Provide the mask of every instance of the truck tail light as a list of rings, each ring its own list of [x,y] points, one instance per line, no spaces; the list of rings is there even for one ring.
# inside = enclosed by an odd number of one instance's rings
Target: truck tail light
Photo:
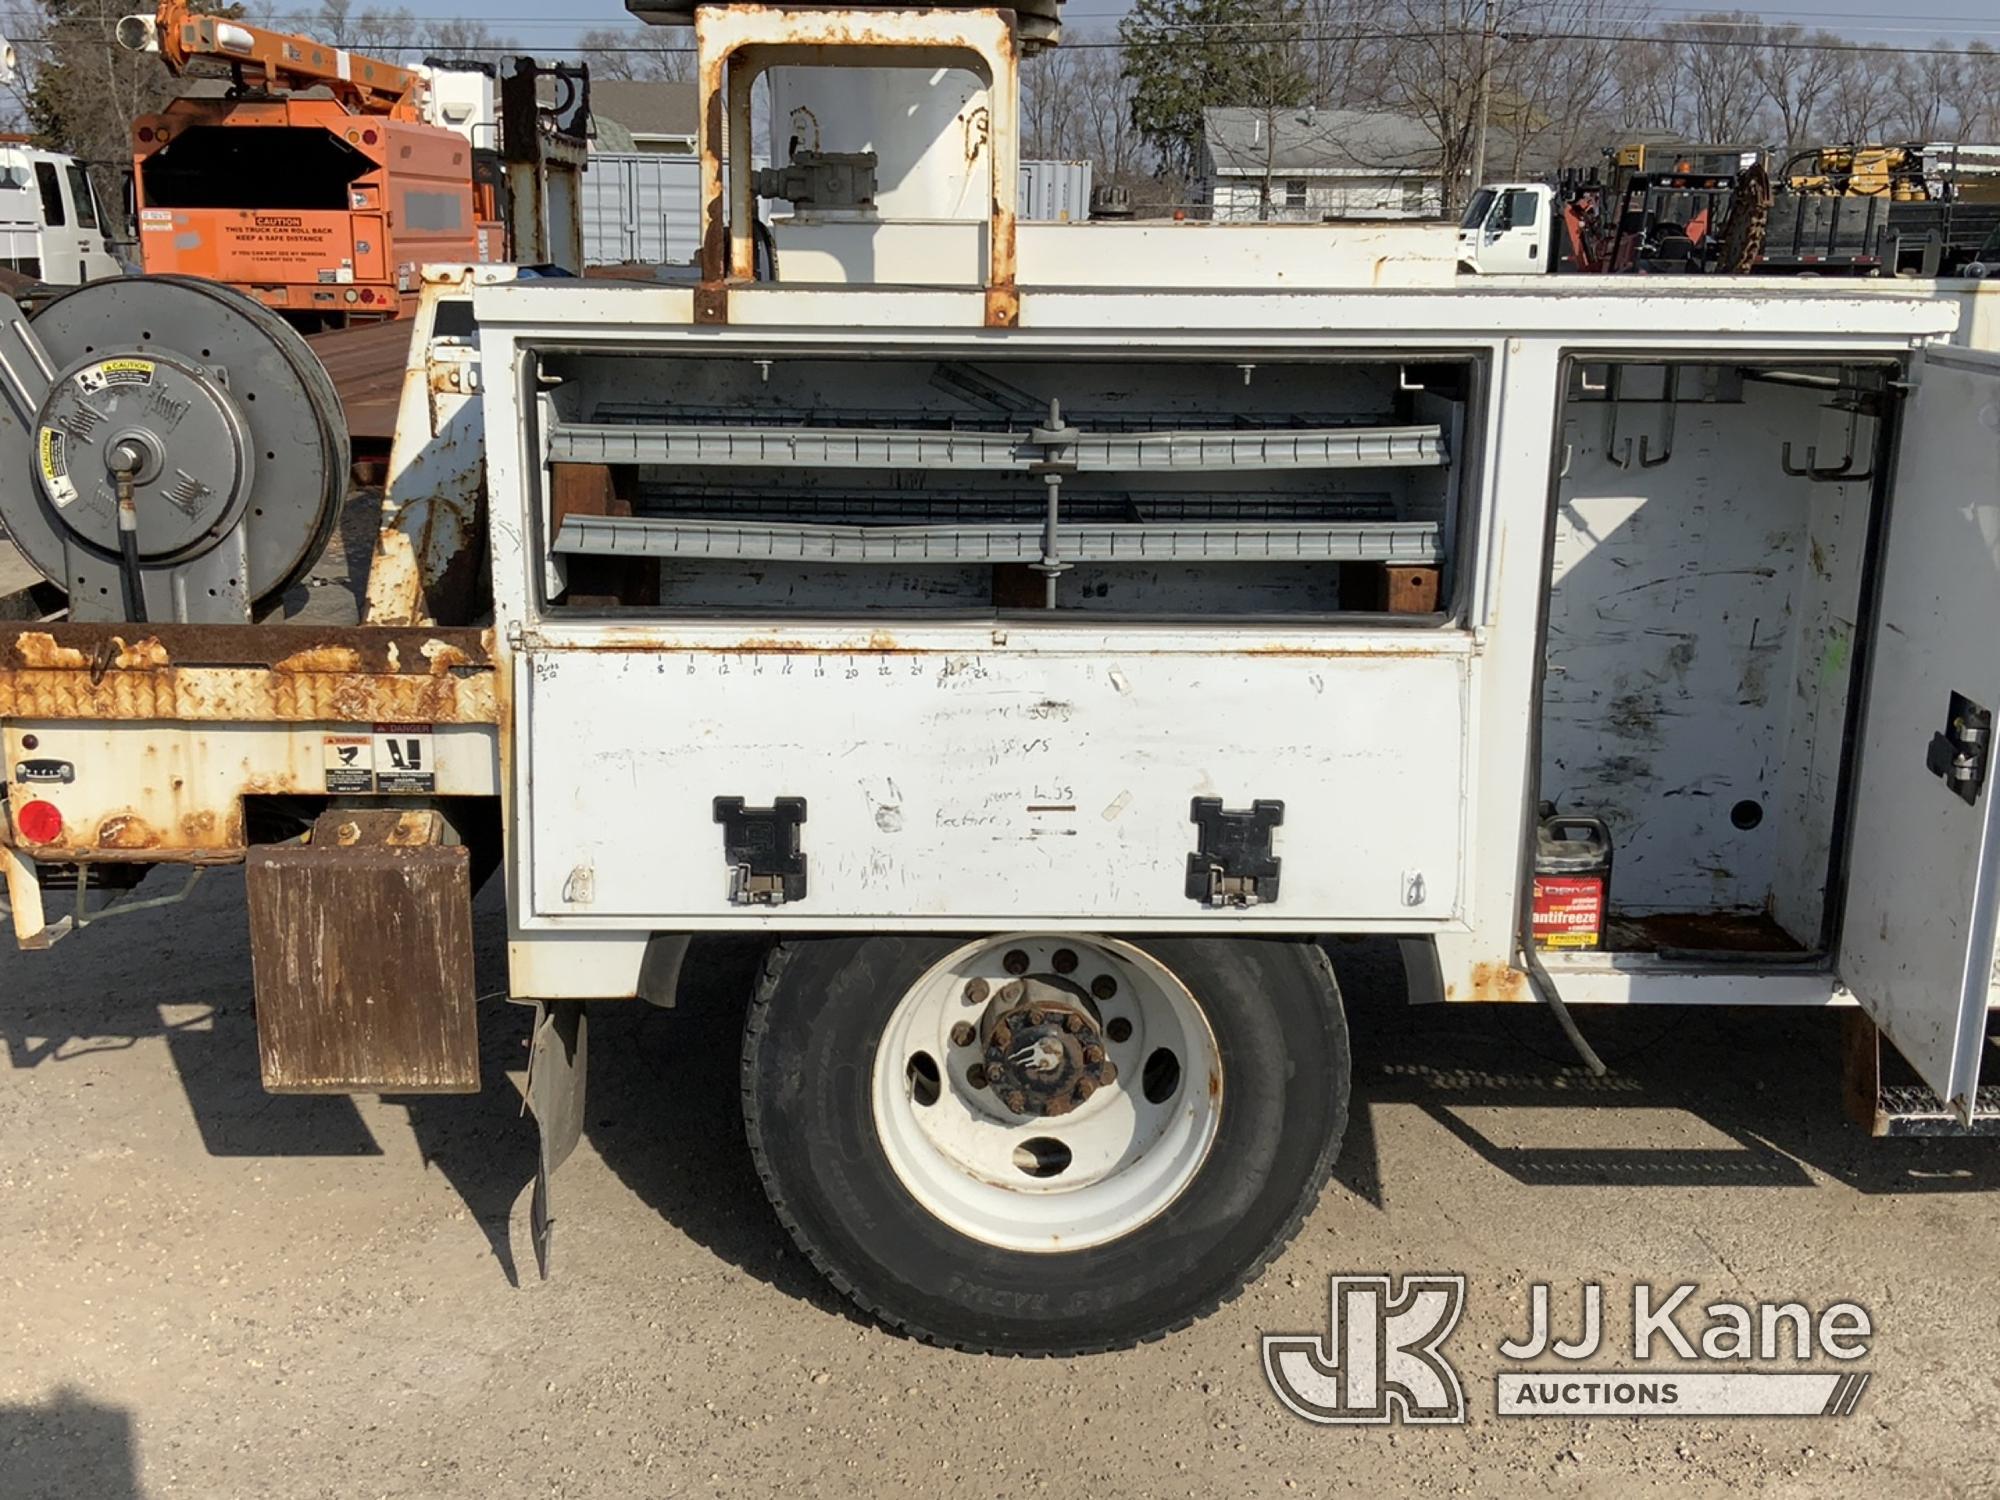
[[[32,844],[47,844],[59,837],[63,827],[62,814],[53,804],[42,800],[33,800],[22,805],[16,815],[16,826],[22,837]]]

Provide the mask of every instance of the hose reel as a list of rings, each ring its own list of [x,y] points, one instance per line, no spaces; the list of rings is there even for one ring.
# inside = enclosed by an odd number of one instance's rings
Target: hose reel
[[[238,291],[190,278],[140,277],[90,283],[45,304],[31,319],[0,298],[0,523],[32,565],[68,595],[71,619],[240,623],[272,605],[320,558],[339,517],[348,471],[347,431],[336,390],[304,340],[284,321]]]

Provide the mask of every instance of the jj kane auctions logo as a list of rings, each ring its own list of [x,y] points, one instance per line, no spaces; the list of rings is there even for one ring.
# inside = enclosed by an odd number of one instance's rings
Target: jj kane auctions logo
[[[1528,1329],[1497,1347],[1508,1362],[1558,1362],[1552,1367],[1501,1370],[1496,1377],[1496,1414],[1503,1416],[1844,1416],[1853,1413],[1870,1379],[1867,1371],[1795,1368],[1821,1356],[1847,1365],[1867,1355],[1874,1328],[1868,1310],[1853,1302],[1834,1302],[1818,1312],[1799,1301],[1697,1303],[1698,1287],[1690,1282],[1662,1290],[1643,1282],[1631,1287],[1628,1351],[1633,1367],[1578,1368],[1598,1358],[1619,1359],[1607,1337],[1605,1288],[1597,1282],[1579,1286],[1574,1337],[1557,1336],[1548,1283],[1531,1287]],[[1332,1275],[1327,1332],[1266,1335],[1262,1341],[1265,1376],[1280,1401],[1295,1414],[1318,1424],[1451,1424],[1466,1421],[1464,1382],[1443,1349],[1466,1307],[1467,1280],[1457,1273],[1402,1276]]]

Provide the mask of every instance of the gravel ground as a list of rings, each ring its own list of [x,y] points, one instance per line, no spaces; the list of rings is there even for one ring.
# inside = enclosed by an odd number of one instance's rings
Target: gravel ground
[[[239,875],[219,873],[185,907],[134,915],[39,954],[0,954],[0,1498],[825,1495],[1718,1494],[1994,1493],[2000,1315],[1990,1294],[2000,1209],[2000,1147],[1982,1142],[1868,1143],[1841,1119],[1834,1029],[1826,1016],[1671,1011],[1584,1016],[1615,1076],[1586,1087],[1539,1011],[1410,1010],[1375,945],[1334,944],[1357,1034],[1357,1117],[1333,1186],[1293,1247],[1242,1298],[1191,1331],[1137,1351],[1067,1362],[1000,1361],[942,1352],[883,1333],[835,1300],[791,1249],[760,1196],[734,1114],[735,1045],[751,954],[725,945],[698,952],[682,1009],[598,1008],[587,1140],[558,1179],[561,1225],[554,1279],[537,1282],[524,1228],[534,1133],[518,1116],[528,1014],[495,1000],[484,1011],[485,1092],[461,1098],[274,1099],[259,1091]],[[1497,1419],[1492,1412],[1497,1340],[1523,1328],[1527,1284],[1693,1280],[1717,1296],[1862,1301],[1876,1317],[1871,1385],[1856,1415],[1840,1420]],[[1321,1428],[1281,1410],[1260,1375],[1259,1333],[1324,1328],[1329,1272],[1464,1271],[1469,1307],[1448,1348],[1470,1391],[1471,1420],[1454,1428]],[[479,904],[482,990],[502,986],[504,922],[491,891]]]

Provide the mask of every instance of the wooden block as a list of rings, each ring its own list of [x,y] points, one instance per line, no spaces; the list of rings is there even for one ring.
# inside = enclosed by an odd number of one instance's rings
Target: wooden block
[[[1439,569],[1433,566],[1412,566],[1388,564],[1383,566],[1387,611],[1396,614],[1426,614],[1435,612],[1438,606],[1439,584]]]

